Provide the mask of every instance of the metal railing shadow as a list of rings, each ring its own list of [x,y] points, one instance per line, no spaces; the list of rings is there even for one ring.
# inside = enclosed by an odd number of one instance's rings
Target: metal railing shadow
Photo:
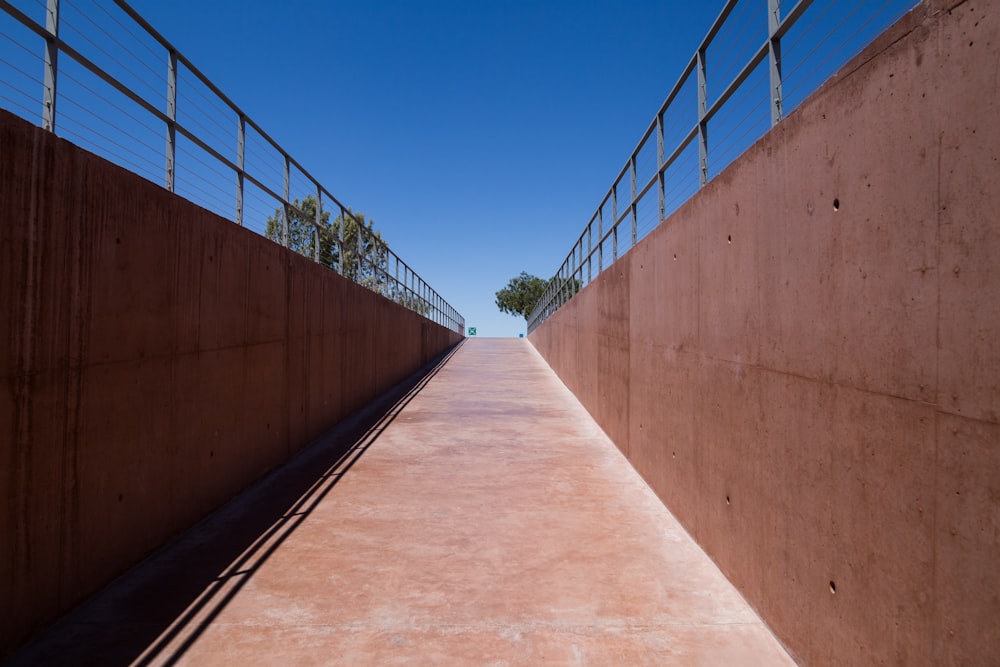
[[[464,344],[464,340],[320,438],[287,463],[272,472],[89,599],[12,657],[8,665],[172,665],[177,663],[260,568],[315,509],[392,422]]]

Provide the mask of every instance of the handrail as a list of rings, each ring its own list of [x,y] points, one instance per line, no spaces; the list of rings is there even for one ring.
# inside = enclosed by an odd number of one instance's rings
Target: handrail
[[[86,85],[88,99],[74,102],[85,108],[100,103],[114,107],[133,130],[124,130],[124,142],[112,138],[96,129],[91,132],[98,139],[87,147],[156,182],[148,167],[151,163],[149,146],[136,136],[150,118],[164,127],[165,145],[159,156],[166,165],[161,184],[173,193],[178,190],[178,138],[186,140],[233,177],[226,185],[235,188],[230,214],[217,198],[197,197],[198,184],[184,195],[244,226],[249,185],[266,208],[256,210],[258,217],[281,224],[265,226],[264,233],[286,247],[291,247],[290,227],[297,225],[311,231],[312,243],[295,249],[316,261],[458,333],[464,333],[464,318],[339,200],[124,0],[111,0],[114,4],[95,2],[94,7],[113,19],[120,30],[111,34],[104,28],[115,26],[98,24],[102,17],[83,17],[95,28],[84,34],[82,23],[72,27],[77,40],[68,40],[61,34],[67,10],[79,10],[71,0],[40,0],[45,6],[45,21],[34,19],[8,0],[0,0],[0,9],[44,42],[44,79],[41,83],[41,126],[57,133],[57,102],[63,97],[57,84],[63,76],[72,78],[58,56],[65,55],[138,109],[146,118],[140,119]],[[85,52],[88,44],[107,54],[97,43],[121,49],[126,61],[142,61],[122,41],[137,36],[109,13],[115,8],[163,51],[168,69],[164,105],[150,100]],[[205,129],[199,133],[192,115],[191,124],[179,119],[178,90],[185,81],[188,86],[202,85],[231,115],[237,130],[233,156],[224,155]],[[263,171],[247,169],[248,129],[264,150],[273,152],[284,179],[283,191],[269,184]],[[192,157],[187,165],[201,186],[223,191],[213,167]],[[14,113],[27,108],[0,91],[0,103]],[[292,174],[308,183],[307,191],[291,193]],[[28,70],[8,61],[0,52],[0,65],[22,73]],[[3,37],[30,53],[32,48],[4,33]],[[24,97],[38,99],[37,95],[2,82]],[[312,198],[314,213],[307,215],[305,203]],[[333,223],[327,222],[331,211],[339,214]],[[267,200],[275,213],[268,217]],[[135,168],[140,161],[148,166],[142,169]],[[99,121],[88,121],[91,130]]]
[[[783,14],[780,0],[727,0],[718,15],[589,220],[549,282],[527,321],[529,333],[638,242],[642,235],[658,225],[769,129],[780,123],[783,117],[883,30],[918,3],[912,0],[798,0]],[[745,15],[754,9],[765,10],[752,18],[760,20],[761,36],[747,58],[735,64],[738,72],[710,99],[708,62],[710,49],[730,47],[721,55],[726,56],[735,46],[720,37],[738,26],[749,30]],[[681,121],[667,122],[669,117],[686,113],[695,120],[671,147],[665,145],[666,130],[686,127]],[[656,164],[650,176],[640,181],[637,164],[644,152],[655,148]],[[720,149],[712,150],[708,139],[710,124],[715,137],[720,129],[730,143],[717,161],[712,160]],[[684,105],[687,86],[694,86],[696,107]],[[639,229],[639,208],[655,210],[643,215],[650,223],[646,229]],[[694,142],[698,147],[697,159],[682,160]],[[828,24],[834,27],[818,38],[812,33]],[[626,223],[630,228],[622,240],[618,229]],[[610,243],[611,261],[605,263],[605,245]],[[797,47],[802,44],[814,47],[803,55]],[[667,194],[679,190],[679,195],[669,202]],[[621,199],[623,185],[629,186],[626,199]],[[646,198],[655,190],[655,205]],[[698,186],[690,185],[696,175]],[[668,192],[668,182],[676,184]],[[742,119],[732,117],[745,112]]]

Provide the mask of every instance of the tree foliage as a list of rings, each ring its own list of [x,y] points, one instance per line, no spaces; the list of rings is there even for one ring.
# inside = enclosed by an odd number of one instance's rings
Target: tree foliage
[[[292,201],[292,207],[279,207],[272,216],[268,218],[265,231],[267,237],[292,250],[304,256],[315,259],[317,245],[316,230],[316,210],[317,202],[315,197],[309,196],[300,201],[296,199]],[[320,224],[324,228],[330,228],[330,213],[322,210]],[[287,239],[285,238],[284,221],[287,213],[288,220],[287,229]],[[319,243],[322,249],[322,238]]]
[[[381,292],[379,288],[385,281],[386,266],[388,262],[388,248],[378,231],[374,230],[372,221],[366,221],[363,213],[346,212],[331,221],[330,211],[321,211],[318,226],[316,220],[317,201],[312,195],[301,200],[295,199],[290,207],[280,207],[267,221],[265,236],[310,259],[316,259],[318,254],[320,263],[336,270],[344,276]],[[284,221],[287,216],[287,244],[285,240]]]
[[[317,259],[322,264],[337,271],[342,275],[425,316],[430,312],[429,304],[390,277],[388,246],[363,213],[344,212],[332,220],[329,211],[320,210],[319,225],[316,221],[317,199],[311,195],[300,200],[294,199],[289,207],[280,207],[266,222],[265,236],[310,259]]]
[[[496,304],[501,311],[513,315],[521,315],[526,321],[546,288],[547,282],[543,279],[523,271],[519,275],[511,279],[506,286],[496,293]]]

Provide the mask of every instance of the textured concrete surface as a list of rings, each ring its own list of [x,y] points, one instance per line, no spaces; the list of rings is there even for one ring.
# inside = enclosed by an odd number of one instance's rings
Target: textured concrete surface
[[[245,230],[6,112],[0,111],[0,378],[0,654],[0,658],[34,632],[343,419],[457,342],[460,336],[249,231]]]
[[[1000,12],[995,2],[940,0],[917,7],[676,213],[529,336],[531,341],[669,507],[803,665],[997,665],[1000,630],[1000,258]]]
[[[401,401],[351,433],[335,433],[171,548],[130,573],[16,659],[13,664],[344,665],[792,665],[792,661],[753,611],[670,514],[526,340],[471,339]]]

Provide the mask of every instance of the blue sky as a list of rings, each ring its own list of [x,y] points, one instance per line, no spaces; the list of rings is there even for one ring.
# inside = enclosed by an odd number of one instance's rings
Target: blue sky
[[[598,206],[724,4],[723,0],[468,2],[379,0],[344,2],[337,0],[131,0],[134,8],[339,200],[372,219],[390,246],[485,336],[515,336],[525,331],[524,320],[498,312],[494,293],[521,271],[552,277]],[[60,59],[57,133],[163,184],[165,125],[63,54]],[[781,42],[787,111],[915,0],[816,0]],[[166,53],[107,0],[62,0],[60,36],[157,108],[166,110]],[[0,105],[40,124],[43,40],[0,12]],[[709,124],[709,174],[711,178],[770,126],[766,60]],[[741,0],[707,52],[710,102],[767,38],[766,0]],[[236,116],[180,68],[177,120],[233,161],[236,153]],[[234,215],[235,175],[181,137],[178,143],[178,192],[226,216]],[[668,173],[667,214],[697,189],[697,152],[692,144]],[[252,132],[248,134],[247,169],[281,192],[281,158]],[[696,122],[696,99],[691,78],[665,117],[668,142],[680,140]],[[245,224],[259,232],[276,207],[275,200],[248,186]],[[657,223],[654,196],[640,201],[640,237]],[[44,0],[11,0],[34,20],[44,22]],[[655,171],[655,150],[643,150],[638,161],[646,179]],[[292,197],[311,193],[307,179],[293,174]]]
[[[498,312],[493,294],[522,269],[544,277],[554,272],[611,183],[721,7],[721,2],[365,2],[226,0],[134,0],[134,7],[343,202],[371,216],[392,248],[464,315],[481,336],[514,336],[525,330],[523,320]]]

